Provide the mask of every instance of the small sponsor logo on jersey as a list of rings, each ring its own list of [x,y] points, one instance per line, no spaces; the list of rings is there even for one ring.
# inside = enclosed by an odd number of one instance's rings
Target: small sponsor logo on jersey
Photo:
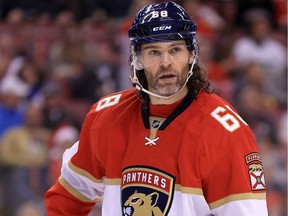
[[[168,215],[171,204],[173,198],[174,190],[174,177],[166,172],[150,167],[129,167],[123,170],[122,174],[121,195],[122,193],[121,199],[123,211],[123,216],[164,216]]]
[[[251,189],[254,190],[262,190],[266,189],[264,175],[264,171],[260,155],[259,154],[259,153],[254,152],[252,153],[251,153],[246,156],[245,155],[245,160],[248,167],[248,172],[250,177]]]

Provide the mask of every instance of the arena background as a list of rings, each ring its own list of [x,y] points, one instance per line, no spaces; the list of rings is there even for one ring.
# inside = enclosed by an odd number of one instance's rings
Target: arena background
[[[130,71],[128,60],[129,54],[129,43],[127,32],[137,10],[146,3],[164,1],[134,0],[9,0],[0,0],[0,216],[46,216],[43,200],[46,190],[56,181],[59,174],[62,152],[77,140],[81,124],[91,105],[99,98],[114,91],[130,88],[131,84],[128,78]],[[253,130],[261,153],[266,175],[267,197],[270,216],[287,216],[287,2],[282,0],[182,0],[176,2],[185,7],[198,24],[198,36],[200,47],[200,63],[205,69],[217,93],[232,103]],[[92,215],[100,215],[100,207],[96,206]]]

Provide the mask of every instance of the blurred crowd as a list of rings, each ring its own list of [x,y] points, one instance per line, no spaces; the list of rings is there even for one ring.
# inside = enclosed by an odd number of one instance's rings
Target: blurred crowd
[[[128,30],[136,13],[144,4],[164,1],[148,0],[104,0],[38,1],[26,0],[8,1],[2,0],[0,4],[0,176],[0,216],[46,216],[43,200],[46,191],[59,177],[62,153],[78,139],[81,125],[91,105],[101,97],[115,91],[126,89],[132,86],[128,78],[130,71]],[[287,4],[286,0],[174,0],[186,9],[198,24],[198,37],[200,48],[200,64],[207,73],[215,92],[231,102],[254,132],[262,156],[266,177],[267,197],[270,216],[287,216]],[[101,215],[96,208],[94,215]]]

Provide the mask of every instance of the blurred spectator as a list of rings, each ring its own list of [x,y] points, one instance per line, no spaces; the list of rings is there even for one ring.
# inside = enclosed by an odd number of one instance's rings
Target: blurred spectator
[[[202,63],[202,67],[205,68],[208,77],[211,82],[212,86],[217,94],[221,95],[224,98],[232,103],[234,102],[233,93],[235,87],[232,79],[236,70],[237,70],[237,65],[234,58],[232,54],[233,38],[227,36],[221,35],[213,40],[209,37],[202,35],[199,40],[199,44],[201,48],[200,52],[202,53],[202,57],[198,60]]]
[[[250,85],[246,85],[246,86],[242,88],[238,95],[239,99],[237,106],[239,112],[243,118],[249,125],[253,131],[256,138],[260,140],[266,138],[270,140],[274,143],[277,143],[276,125],[273,120],[273,116],[268,115],[267,107],[264,103],[269,99],[267,95],[258,89],[254,86]]]
[[[10,58],[6,55],[1,55],[0,60],[0,81],[6,74],[6,72],[10,62]]]
[[[271,109],[272,112],[270,112],[270,118],[272,119],[276,117],[275,114],[273,117],[273,111],[277,116],[278,110],[280,107],[277,98],[273,97],[267,89],[265,85],[267,81],[265,77],[265,72],[263,68],[259,62],[255,62],[251,61],[250,63],[242,67],[241,66],[241,70],[238,70],[234,80],[234,92],[236,100],[234,101],[239,104],[240,103],[238,99],[239,93],[245,86],[251,86],[265,96],[263,99],[263,107],[261,107],[267,111],[267,109]]]
[[[207,4],[203,4],[202,1],[196,0],[184,0],[183,5],[189,15],[194,19],[197,24],[197,31],[199,35],[202,35],[208,38],[212,39],[216,37],[218,32],[217,31],[223,28],[225,24],[225,22],[223,18],[219,16],[218,12],[212,7],[207,6]],[[205,3],[209,2],[209,4],[214,2],[211,1],[205,1]]]
[[[286,110],[280,115],[279,120],[277,127],[278,135],[280,143],[287,148],[288,143],[287,132],[288,134],[287,122],[288,118],[287,114],[287,110]]]
[[[45,78],[45,73],[39,69],[33,61],[28,61],[26,56],[17,56],[12,59],[10,59],[10,61],[8,65],[5,69],[6,69],[5,74],[3,78],[3,82],[7,79],[10,83],[10,88],[16,88],[18,85],[19,90],[17,91],[23,91],[21,94],[26,101],[33,102],[33,101],[37,96],[39,94],[44,82]]]
[[[60,175],[62,160],[62,156],[65,150],[71,147],[79,138],[79,131],[74,125],[70,124],[64,124],[55,129],[52,135],[51,142],[49,150],[49,181],[50,185],[52,185],[56,182]]]
[[[255,10],[248,14],[246,18],[249,20],[249,30],[247,34],[240,38],[235,42],[234,48],[234,54],[236,59],[239,66],[245,66],[252,62],[256,62],[260,63],[263,68],[264,76],[264,85],[267,91],[281,102],[281,103],[286,104],[287,100],[286,85],[287,85],[285,77],[287,66],[287,61],[286,49],[282,44],[270,37],[271,31],[271,22],[268,15],[266,11],[260,10]]]
[[[23,108],[22,99],[27,96],[28,92],[27,86],[23,85],[23,83],[14,77],[12,75],[11,77],[7,77],[1,80],[0,85],[0,138],[1,138],[4,132],[8,129],[12,127],[14,127],[22,125],[23,121]]]
[[[83,40],[80,40],[79,34],[77,26],[72,25],[64,29],[64,31],[62,37],[51,45],[48,55],[49,61],[49,68],[55,73],[54,76],[61,77],[65,77],[69,76],[70,77],[74,75],[73,72],[69,68],[64,74],[63,70],[61,74],[57,69],[62,67],[62,68],[66,66],[67,68],[71,67],[71,64],[78,63],[83,63],[84,59],[83,58],[85,55],[84,45]]]
[[[47,152],[48,142],[50,134],[49,130],[45,129],[43,126],[43,115],[40,109],[30,104],[25,111],[24,125],[22,126],[15,127],[6,131],[1,141],[1,161],[5,164],[16,166],[25,166],[42,165],[46,162],[47,158]]]
[[[225,22],[225,24],[222,29],[223,29],[234,32],[233,33],[233,34],[238,33],[236,32],[240,30],[234,27],[237,22],[236,19],[237,19],[236,15],[239,1],[229,0],[223,0],[221,1],[213,1],[215,5],[215,8],[218,13],[223,19]]]
[[[1,167],[6,169],[6,175],[1,177],[3,192],[5,199],[6,215],[28,215],[29,211],[33,215],[42,216],[42,199],[48,186],[47,177],[47,168],[48,144],[50,137],[50,131],[43,127],[43,118],[41,110],[32,105],[27,107],[25,114],[25,118],[24,125],[7,130],[4,135],[0,145],[0,155]]]
[[[219,29],[225,28],[224,27],[226,23],[224,19],[219,14],[217,10],[217,4],[215,1],[211,0],[206,0],[202,1],[198,0],[184,0],[183,5],[187,9],[189,14],[195,19],[197,24],[199,28],[198,29],[200,34],[205,34],[205,29],[203,28],[206,28],[206,30],[210,29],[210,31],[221,30]]]
[[[24,11],[22,9],[18,8],[14,8],[9,11],[8,11],[7,15],[5,19],[6,19],[6,23],[10,25],[11,26],[16,26],[20,27],[21,24],[23,24],[24,18]]]
[[[75,15],[71,12],[73,11],[65,10],[57,14],[57,15],[54,20],[54,25],[60,29],[61,30],[65,31],[65,29],[76,24]]]
[[[3,31],[0,35],[0,55],[2,56],[6,56],[8,58],[12,59],[12,56],[13,58],[16,52],[15,41],[15,39],[13,37],[12,33]]]
[[[117,81],[117,66],[113,58],[115,54],[113,49],[109,43],[103,41],[100,45],[99,43],[95,51],[94,56],[95,60],[93,64],[92,63],[88,65],[82,71],[79,75],[74,77],[70,79],[70,85],[71,89],[72,97],[76,99],[79,98],[88,100],[91,104],[97,100],[104,95],[110,94],[111,93],[118,89],[116,81]]]
[[[39,94],[43,85],[45,77],[44,78],[45,74],[40,70],[39,70],[33,62],[25,62],[20,70],[19,69],[18,76],[22,82],[26,84],[29,90],[28,94],[27,95],[27,100],[33,102],[34,98]]]
[[[275,23],[274,17],[275,13],[274,4],[273,5],[274,0],[256,0],[258,1],[252,0],[242,0],[240,1],[236,1],[237,6],[236,23],[238,26],[247,27],[246,25],[247,25],[246,15],[249,13],[250,13],[256,9],[256,10],[260,9],[261,10],[267,11],[268,14],[272,23]]]
[[[69,114],[64,110],[63,103],[63,97],[60,85],[56,82],[52,81],[46,83],[43,87],[41,91],[42,95],[40,96],[38,100],[39,105],[43,107],[44,119],[44,126],[50,129],[54,129],[55,128],[64,121],[71,118],[69,118]]]
[[[28,60],[33,63],[38,70],[43,71],[47,70],[47,60],[48,56],[49,48],[54,41],[58,38],[61,31],[52,23],[52,19],[50,15],[48,13],[45,13],[41,14],[34,20],[29,21],[32,26],[30,38],[26,40],[25,49],[28,50],[27,53]]]

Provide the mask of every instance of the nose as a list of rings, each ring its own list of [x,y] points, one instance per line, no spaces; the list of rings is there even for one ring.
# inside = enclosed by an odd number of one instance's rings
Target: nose
[[[160,65],[163,67],[166,67],[170,65],[172,60],[171,57],[171,55],[167,52],[163,52],[161,55]]]

